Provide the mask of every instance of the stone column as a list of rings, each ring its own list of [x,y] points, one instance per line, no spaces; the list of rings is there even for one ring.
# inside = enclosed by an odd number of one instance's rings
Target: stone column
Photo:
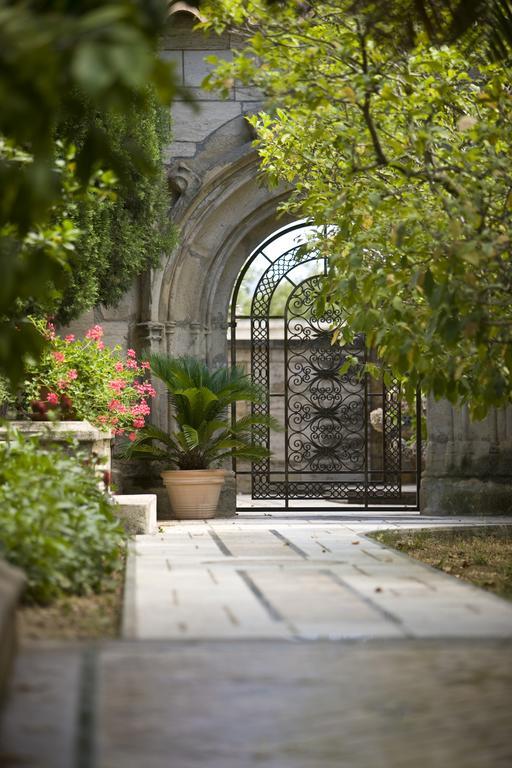
[[[163,344],[165,327],[163,323],[150,321],[137,324],[137,335],[138,345],[145,354],[149,356],[149,354],[163,351]],[[158,395],[155,402],[151,403],[152,415],[152,420],[156,422],[160,427],[165,429],[167,425],[167,410],[166,405],[167,395],[164,387],[158,380],[154,380],[153,383],[157,391]]]
[[[512,514],[512,407],[505,409],[492,409],[486,418],[479,422],[471,422],[467,407],[455,408],[446,401],[435,401],[430,397],[427,406],[427,422],[428,440],[425,470],[422,479],[420,504],[422,514],[433,515],[499,515]]]

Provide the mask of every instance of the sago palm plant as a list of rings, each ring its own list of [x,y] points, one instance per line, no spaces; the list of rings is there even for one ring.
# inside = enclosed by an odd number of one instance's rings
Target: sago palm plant
[[[225,366],[212,371],[202,362],[192,357],[184,356],[174,358],[159,354],[153,354],[150,359],[152,373],[163,382],[168,391],[177,428],[171,435],[151,424],[140,431],[134,441],[125,450],[125,457],[145,457],[166,460],[173,466],[182,470],[207,469],[218,464],[228,456],[252,460],[269,457],[270,452],[253,441],[253,428],[260,426],[279,429],[279,424],[272,417],[252,414],[233,421],[229,413],[230,406],[236,402],[261,403],[263,395],[241,368]]]

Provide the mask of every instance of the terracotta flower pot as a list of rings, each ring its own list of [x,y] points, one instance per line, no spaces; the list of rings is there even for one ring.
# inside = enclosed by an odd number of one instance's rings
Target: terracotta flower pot
[[[201,470],[170,470],[162,472],[161,476],[168,493],[172,509],[177,519],[204,519],[214,517],[223,485],[225,480],[226,470],[222,469],[203,469]]]

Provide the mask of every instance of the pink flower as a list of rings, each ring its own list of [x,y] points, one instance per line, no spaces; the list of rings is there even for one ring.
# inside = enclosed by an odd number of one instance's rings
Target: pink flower
[[[103,341],[98,341],[97,343],[97,347],[99,350],[103,350],[105,347],[105,345]]]
[[[142,364],[141,365],[142,369],[147,370],[151,369],[150,368],[150,364],[148,361],[144,361],[140,363]]]
[[[121,404],[119,400],[115,399],[112,399],[108,404],[108,406],[107,406],[109,410],[117,410]]]
[[[128,436],[130,441],[132,441],[133,442],[135,440],[137,436],[135,432],[131,432]],[[118,433],[122,432],[120,431],[122,430],[118,430]]]
[[[75,337],[74,334],[70,334],[66,336],[64,340],[67,343],[71,343],[75,341]]]
[[[157,393],[153,386],[149,382],[145,382],[141,384],[137,383],[133,386],[139,394],[143,396],[148,396],[155,397]]]
[[[145,416],[150,414],[151,410],[149,406],[145,400],[141,400],[139,403],[132,407],[131,412],[132,416]]]
[[[122,372],[124,369],[124,364],[120,361],[121,362],[117,362],[114,367],[117,372]]]
[[[129,369],[133,370],[137,370],[138,366],[136,361],[130,358],[126,360],[126,367]]]
[[[47,337],[51,339],[54,339],[56,334],[55,333],[55,326],[52,322],[48,321],[47,324]]]
[[[47,397],[47,400],[50,404],[54,405],[58,404],[59,400],[58,394],[54,393],[49,393]]]
[[[67,387],[68,383],[69,382],[63,379],[59,379],[57,382],[57,385],[58,389],[64,389]]]
[[[52,354],[54,358],[58,363],[63,363],[65,360],[65,354],[59,351],[53,351]]]
[[[106,423],[108,419],[107,415],[103,414],[100,414],[98,417],[98,422],[102,423],[100,424],[104,424]]]
[[[136,353],[134,349],[130,348],[127,351],[127,356],[131,358],[135,358],[136,357]]]
[[[115,435],[120,435],[124,434],[125,430],[124,428],[118,428],[120,429],[116,429],[114,432]]]
[[[103,330],[100,325],[96,325],[89,329],[86,334],[85,338],[97,341],[99,341],[103,335]]]
[[[143,428],[145,425],[145,421],[143,417],[138,417],[133,420],[133,427],[139,429],[139,428]]]
[[[119,393],[126,387],[127,383],[122,379],[114,379],[109,382],[109,386],[116,392]]]
[[[78,374],[76,370],[74,369],[72,369],[68,371],[67,375],[67,379],[70,381],[75,380],[78,378]]]

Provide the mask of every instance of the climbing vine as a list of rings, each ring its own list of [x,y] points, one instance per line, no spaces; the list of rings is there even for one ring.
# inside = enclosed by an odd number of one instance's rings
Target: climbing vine
[[[176,236],[168,216],[169,200],[165,170],[162,160],[163,147],[170,142],[170,126],[169,113],[160,106],[155,97],[150,97],[142,110],[134,105],[132,115],[116,114],[101,122],[110,137],[113,145],[123,160],[122,166],[128,168],[121,184],[114,185],[114,195],[98,197],[93,190],[73,208],[71,216],[81,234],[69,259],[71,269],[67,286],[54,311],[59,322],[67,322],[97,304],[115,306],[137,276],[147,269],[157,265],[163,252],[171,248]],[[134,144],[140,146],[145,155],[136,164],[130,161]],[[156,170],[149,174],[145,172],[145,165]]]

